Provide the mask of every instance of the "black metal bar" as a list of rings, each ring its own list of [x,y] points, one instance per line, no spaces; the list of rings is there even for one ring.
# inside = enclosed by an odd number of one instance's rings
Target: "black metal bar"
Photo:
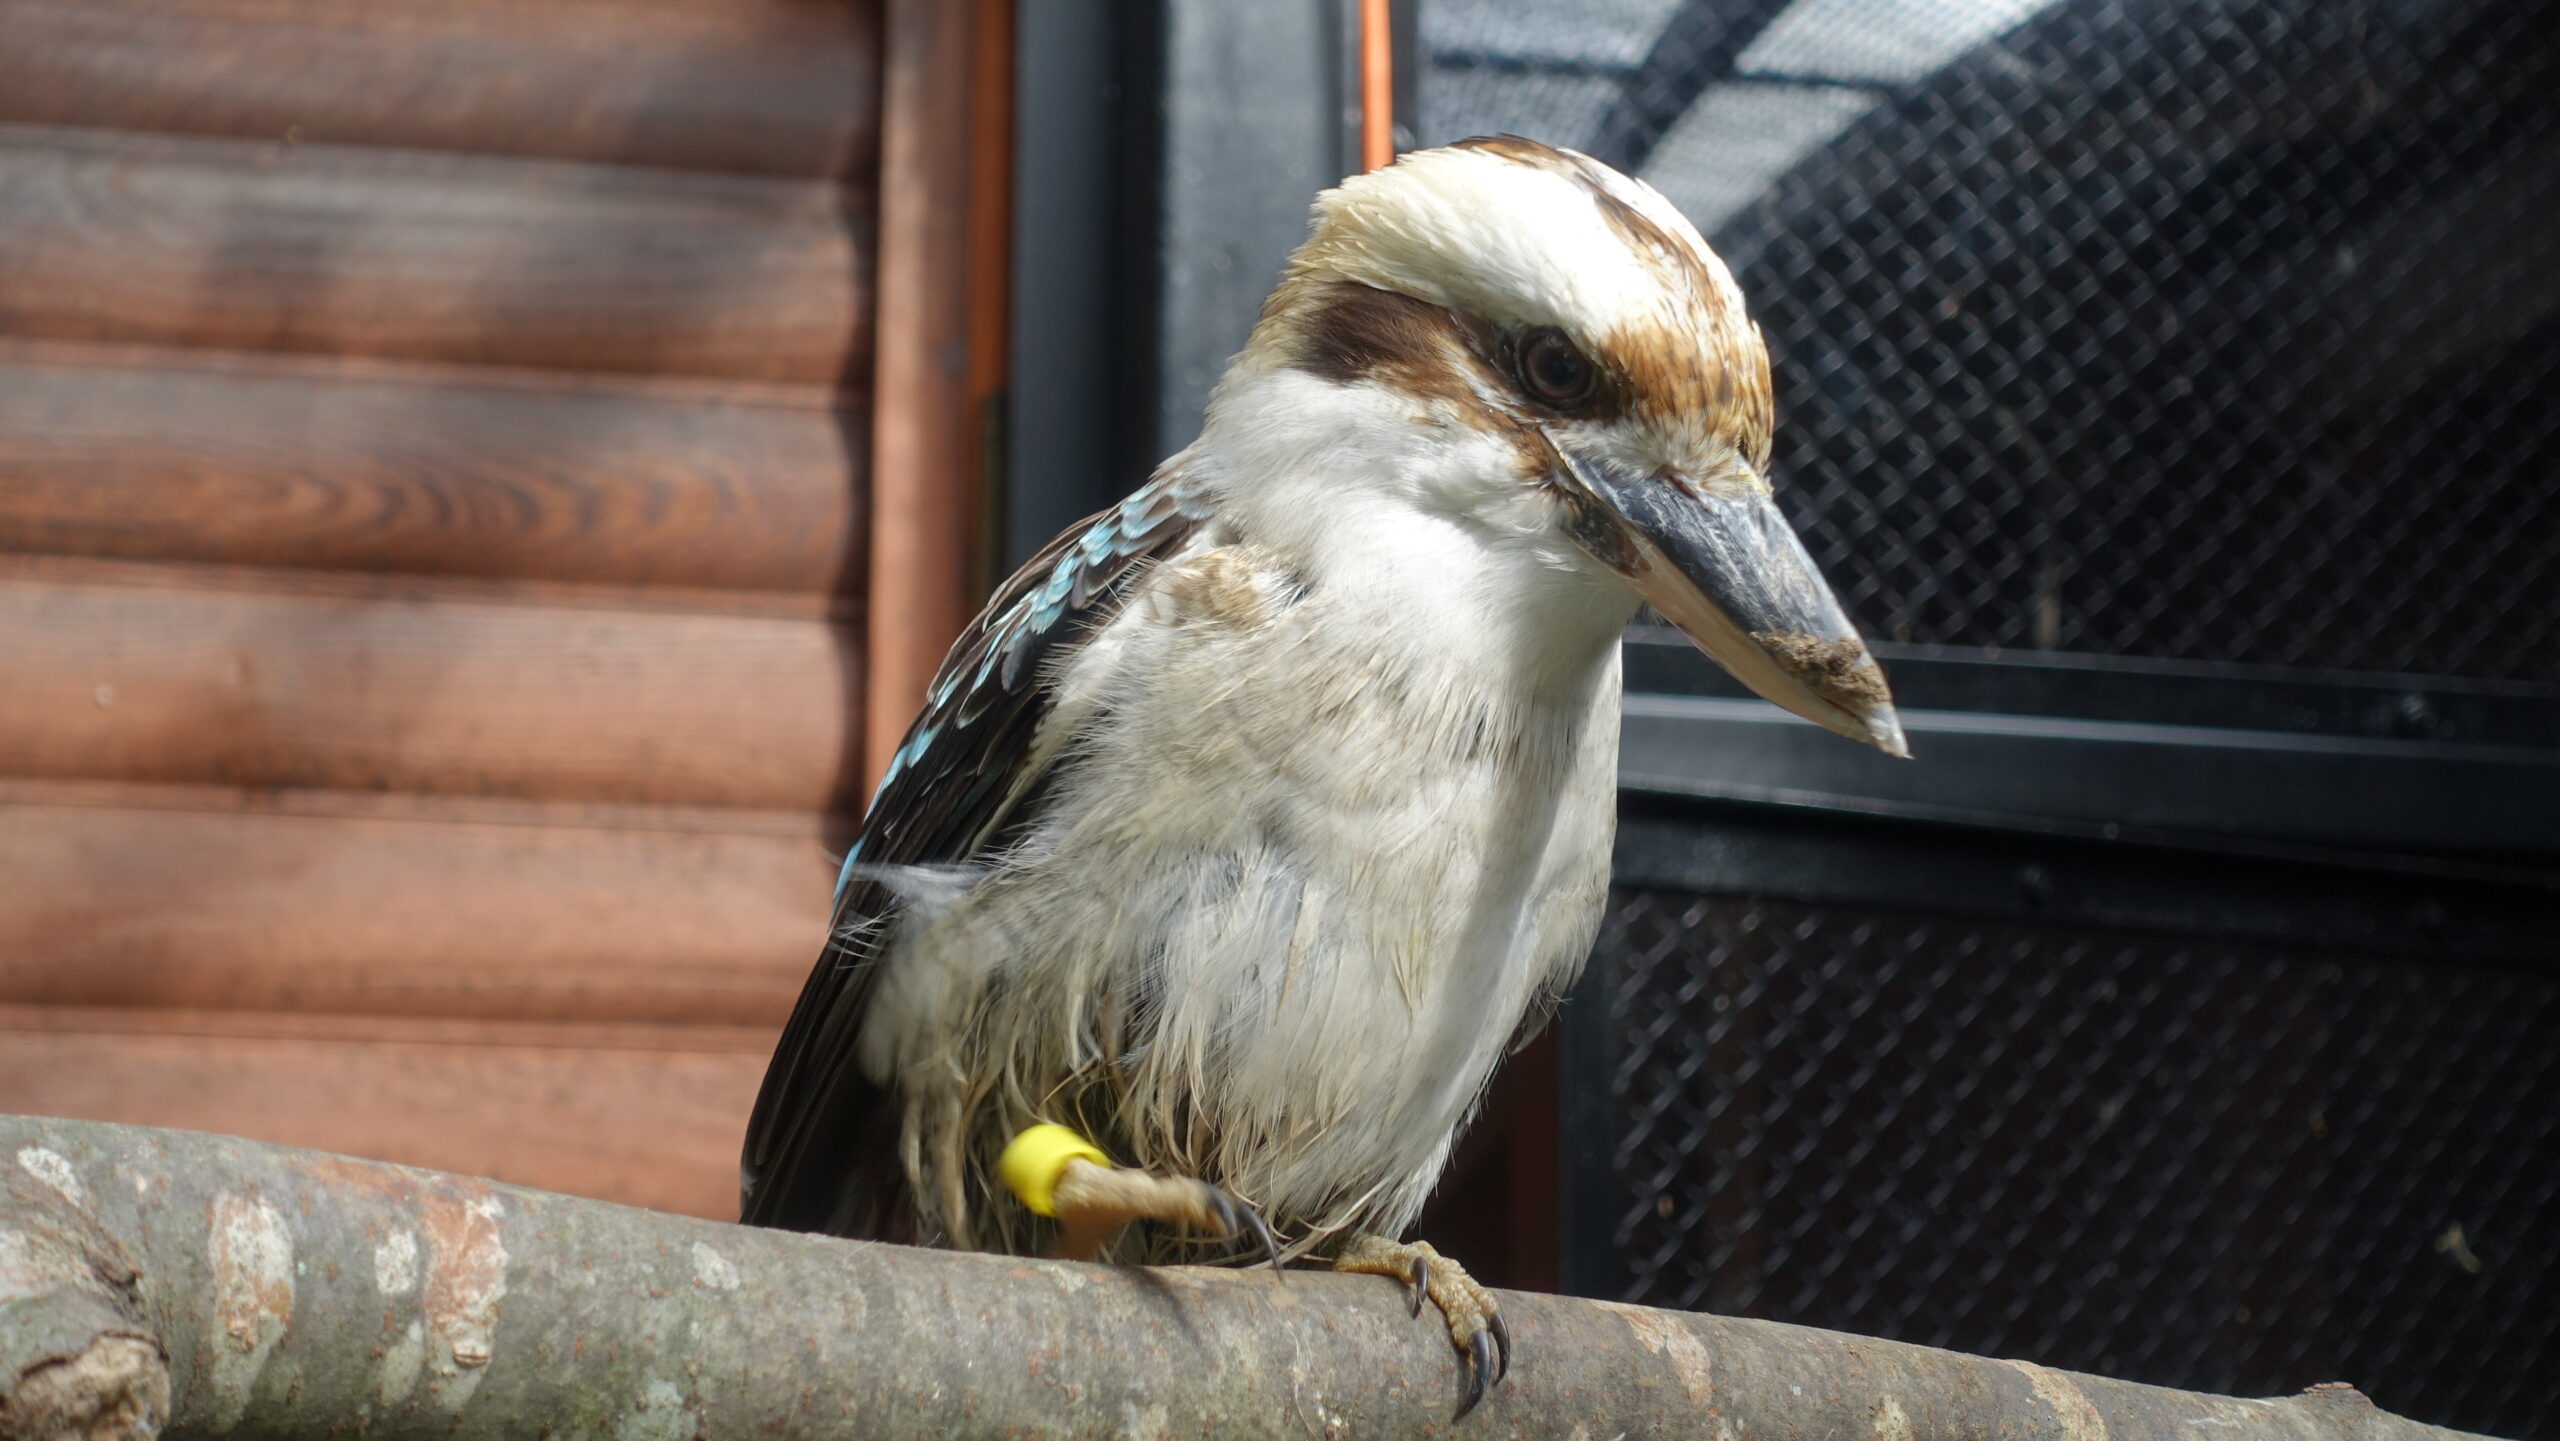
[[[1159,456],[1154,429],[1156,255],[1130,238],[1153,233],[1159,208],[1162,16],[1155,6],[1098,5],[1087,0],[1020,0],[1016,15],[1016,90],[1010,399],[1003,551],[1008,570],[1074,521],[1121,498],[1143,480]]]
[[[2338,846],[2504,857],[2560,851],[2560,754],[2507,747],[2342,739],[2130,723],[1907,710],[1901,714],[1915,759],[1904,763],[1856,748],[1756,702],[1634,695],[1627,700],[1621,751],[1621,784],[1633,789],[1716,796],[1760,795],[1859,810],[1869,802],[1922,808],[1983,825],[2065,820],[2154,831],[2253,836]]]
[[[2212,668],[1888,655],[1915,758],[1904,763],[1852,746],[1748,697],[1689,650],[1646,637],[1631,642],[1620,783],[1633,790],[1858,811],[2031,831],[2072,830],[2258,839],[2291,844],[2465,857],[2505,864],[2560,866],[2560,705],[2546,688],[2392,678],[2351,679]]]
[[[1881,642],[1871,646],[1885,667],[1899,704],[1920,708],[2409,740],[2470,742],[2560,749],[2560,684],[2447,677]],[[1627,690],[1662,694],[1740,697],[1748,693],[1673,630],[1648,625],[1630,631],[1625,649]]]
[[[1902,819],[1629,795],[1624,804],[1613,874],[1620,885],[2254,940],[2383,954],[2543,965],[2560,964],[2560,879],[2436,872],[2380,862],[2187,850],[2127,839],[2080,838],[1960,828]]]

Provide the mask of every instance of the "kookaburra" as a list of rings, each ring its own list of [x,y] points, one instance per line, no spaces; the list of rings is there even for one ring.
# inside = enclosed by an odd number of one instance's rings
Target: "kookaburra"
[[[1506,136],[1413,153],[1318,197],[1312,227],[1210,401],[1201,435],[1123,503],[1060,536],[1009,580],[953,648],[869,809],[838,886],[832,932],[774,1056],[745,1141],[743,1218],[751,1223],[937,1245],[1152,1261],[1235,1260],[1277,1249],[1407,1279],[1440,1306],[1467,1361],[1467,1405],[1508,1365],[1508,1340],[1486,1294],[1426,1246],[1401,1245],[1503,1054],[1540,1026],[1592,947],[1610,871],[1622,630],[1646,603],[1760,695],[1839,734],[1904,754],[1883,676],[1771,498],[1769,362],[1733,280],[1693,227],[1657,192],[1581,155]],[[1056,1167],[1039,1217],[997,1175],[1008,1142],[1040,1122],[1066,1126],[1098,1147]]]

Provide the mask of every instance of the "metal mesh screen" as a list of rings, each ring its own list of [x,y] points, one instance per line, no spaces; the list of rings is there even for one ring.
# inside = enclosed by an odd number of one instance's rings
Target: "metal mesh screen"
[[[2344,1377],[2402,1415],[2514,1437],[2560,1435],[2560,1105],[2560,978],[2150,935],[1630,890],[1615,897],[1594,965],[1608,1096],[1611,1292],[1636,1302],[1773,1318],[2215,1392],[2269,1395]]]
[[[2560,0],[1420,0],[1422,143],[1505,130],[1583,149],[1661,187],[1731,263],[1774,352],[1781,497],[1869,634],[1924,642],[2560,682]],[[1620,893],[1595,959],[1601,1070],[1563,1078],[1610,1131],[1597,1237],[1601,1289],[1630,1300],[1770,1317],[2213,1391],[2264,1394],[2349,1378],[2402,1414],[2518,1437],[2560,1433],[2560,978],[2220,940],[1637,890]]]
[[[1869,634],[1944,643],[2560,681],[2560,235],[2560,2],[2543,0],[1422,0],[1421,140],[1506,130],[1581,148],[1645,176],[1685,209],[1733,265],[1773,348],[1779,395],[1778,475],[1788,507]]]

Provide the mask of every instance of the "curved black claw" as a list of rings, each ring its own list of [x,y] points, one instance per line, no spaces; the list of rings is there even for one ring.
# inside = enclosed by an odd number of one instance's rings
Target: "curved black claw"
[[[1417,1318],[1427,1296],[1429,1275],[1429,1262],[1427,1254],[1415,1254],[1411,1268],[1411,1279],[1412,1291],[1409,1314]]]
[[[1259,1240],[1267,1258],[1268,1264],[1277,1278],[1285,1275],[1279,1248],[1273,1233],[1255,1207],[1244,1205],[1240,1208],[1244,1217]]]
[[[1258,1240],[1274,1273],[1283,1273],[1279,1249],[1274,1235],[1256,1208],[1233,1197],[1221,1189],[1213,1187],[1209,1189],[1211,1209],[1225,1237],[1234,1238],[1248,1228]]]
[[[1454,1419],[1462,1419],[1480,1402],[1490,1378],[1497,1382],[1495,1344],[1490,1331],[1478,1330],[1468,1343],[1468,1364],[1466,1368],[1466,1391]]]
[[[1488,1319],[1488,1326],[1499,1356],[1499,1365],[1493,1380],[1496,1385],[1506,1378],[1511,1358],[1512,1344],[1507,1324],[1497,1311]]]

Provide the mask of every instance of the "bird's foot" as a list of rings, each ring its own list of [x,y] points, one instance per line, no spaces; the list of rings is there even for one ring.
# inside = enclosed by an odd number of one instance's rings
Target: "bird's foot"
[[[1426,1243],[1401,1243],[1366,1233],[1353,1235],[1334,1259],[1335,1271],[1390,1276],[1411,1286],[1411,1311],[1417,1315],[1426,1296],[1442,1313],[1452,1340],[1467,1365],[1466,1390],[1456,1416],[1463,1417],[1479,1402],[1488,1384],[1498,1384],[1507,1374],[1512,1349],[1508,1330],[1490,1293],[1472,1279],[1459,1264],[1444,1257]]]
[[[1185,1226],[1230,1239],[1252,1236],[1277,1270],[1281,1257],[1274,1236],[1255,1208],[1216,1187],[1196,1180],[1115,1169],[1096,1145],[1067,1127],[1046,1123],[1028,1126],[1010,1141],[997,1161],[999,1178],[1031,1212],[1056,1219],[1061,1226],[1060,1259],[1091,1260],[1121,1226],[1142,1218]]]
[[[1052,1188],[1051,1207],[1063,1230],[1059,1253],[1063,1259],[1091,1259],[1120,1227],[1138,1219],[1178,1224],[1232,1240],[1250,1236],[1277,1268],[1280,1258],[1275,1238],[1257,1210],[1219,1188],[1197,1180],[1108,1167],[1079,1157],[1068,1160]]]

